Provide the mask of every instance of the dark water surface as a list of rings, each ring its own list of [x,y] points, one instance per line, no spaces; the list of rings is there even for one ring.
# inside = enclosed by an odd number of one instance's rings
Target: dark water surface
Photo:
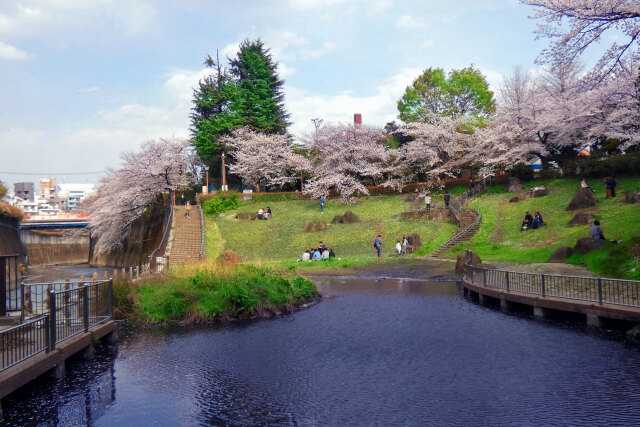
[[[283,318],[242,325],[167,330],[160,328],[130,331],[121,338],[117,354],[102,350],[94,361],[69,364],[66,378],[42,382],[3,400],[5,422],[11,425],[91,425],[106,426],[145,425],[514,425],[640,425],[640,349],[577,329],[573,329],[505,314],[473,304],[456,294],[455,284],[392,280],[322,281],[326,297],[322,303]]]

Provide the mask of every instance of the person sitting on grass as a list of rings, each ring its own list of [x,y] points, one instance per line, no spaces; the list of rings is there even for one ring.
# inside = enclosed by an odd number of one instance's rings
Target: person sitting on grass
[[[330,256],[329,250],[325,247],[323,250],[321,256],[323,261],[324,260],[328,260]]]
[[[593,225],[590,228],[590,237],[593,239],[600,239],[605,240],[605,238],[603,234],[603,232],[600,226],[600,222],[597,220],[595,220]]]
[[[533,218],[531,214],[527,211],[523,222],[522,223],[521,227],[521,231],[525,231],[526,230],[532,226]]]
[[[538,212],[536,212],[533,218],[532,224],[532,228],[536,229],[540,227],[544,224],[541,214]]]
[[[329,248],[329,258],[335,258],[336,256],[334,250],[331,248]]]
[[[269,220],[271,216],[271,211],[270,207],[267,207],[266,211],[264,212],[263,217],[265,220]]]
[[[322,260],[322,256],[320,250],[315,250],[315,252],[313,254],[313,259],[316,260]]]
[[[309,261],[311,260],[311,256],[309,251],[305,251],[302,255],[302,261]]]
[[[261,220],[262,220],[264,216],[264,212],[262,208],[261,207],[258,211],[258,219]]]

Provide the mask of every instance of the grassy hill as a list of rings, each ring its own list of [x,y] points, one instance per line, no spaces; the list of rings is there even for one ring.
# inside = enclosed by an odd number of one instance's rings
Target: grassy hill
[[[377,233],[383,236],[383,253],[386,257],[394,255],[395,242],[404,235],[418,233],[424,242],[419,254],[427,254],[440,245],[453,234],[457,227],[452,223],[429,222],[421,220],[399,220],[400,213],[410,208],[400,195],[376,197],[364,198],[351,205],[343,205],[334,200],[327,200],[324,214],[320,213],[318,202],[307,200],[295,200],[272,202],[245,202],[239,209],[225,212],[216,218],[206,217],[208,257],[216,257],[224,251],[229,249],[241,255],[244,261],[256,262],[290,260],[294,261],[301,257],[302,252],[322,241],[335,250],[337,257],[362,258],[373,258],[375,254],[372,244]],[[267,221],[255,221],[235,219],[237,213],[251,213],[270,205],[274,217]],[[349,209],[360,218],[361,222],[352,224],[330,224],[335,215],[342,214]],[[326,230],[306,233],[304,229],[308,223],[317,221],[327,224]]]
[[[529,182],[524,187],[529,188],[544,185],[551,190],[547,196],[527,199],[516,203],[510,203],[511,193],[504,192],[504,187],[498,186],[474,199],[471,206],[482,214],[482,224],[478,232],[471,241],[458,245],[450,250],[445,256],[453,257],[467,248],[474,250],[483,260],[510,261],[522,263],[539,263],[547,261],[554,250],[561,246],[573,246],[579,238],[589,236],[589,226],[570,226],[569,221],[576,212],[565,210],[579,186],[579,179],[559,179],[545,182]],[[568,261],[586,264],[594,273],[637,278],[637,264],[627,252],[637,242],[640,235],[640,209],[635,205],[623,203],[624,190],[640,190],[640,178],[623,178],[618,180],[617,198],[606,200],[605,189],[602,181],[592,180],[588,182],[595,191],[596,207],[582,210],[591,213],[600,222],[607,239],[623,240],[620,245],[609,243],[604,249],[585,256],[574,255]],[[526,211],[540,211],[547,225],[537,230],[520,231],[520,227]]]

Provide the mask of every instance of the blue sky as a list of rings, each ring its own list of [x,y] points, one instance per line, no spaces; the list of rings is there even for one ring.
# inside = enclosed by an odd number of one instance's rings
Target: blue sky
[[[396,103],[406,87],[426,67],[461,68],[473,63],[485,74],[494,89],[517,64],[534,71],[534,60],[547,41],[535,41],[536,22],[527,18],[534,11],[515,0],[419,0],[407,1],[379,0],[238,0],[234,2],[198,0],[167,1],[127,0],[5,0],[0,2],[0,179],[5,182],[37,181],[40,175],[53,173],[60,182],[98,182],[99,174],[71,175],[78,172],[99,171],[119,166],[119,153],[134,149],[145,139],[160,137],[188,137],[191,89],[203,75],[203,58],[219,49],[222,56],[232,55],[241,39],[260,37],[270,49],[285,81],[286,105],[294,123],[290,131],[296,136],[312,128],[310,118],[350,122],[354,112],[362,113],[365,122],[382,126],[397,116]],[[11,175],[4,172],[26,172],[34,175]]]

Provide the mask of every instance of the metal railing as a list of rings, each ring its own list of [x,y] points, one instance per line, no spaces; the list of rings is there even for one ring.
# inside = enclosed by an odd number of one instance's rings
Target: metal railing
[[[39,316],[19,325],[4,330],[0,332],[0,370],[6,369],[18,363],[42,352],[48,351],[50,334],[49,319],[48,315]]]
[[[172,195],[171,192],[168,201],[169,208],[168,213],[165,217],[165,221],[161,240],[157,248],[149,255],[147,264],[149,264],[149,270],[155,270],[156,266],[155,255],[160,249],[164,247],[166,248],[168,235],[172,223],[174,212],[172,200]]]
[[[201,207],[201,203],[197,202],[198,209],[200,217],[201,233],[200,257],[201,261],[203,259],[204,255],[205,230],[203,213]]]
[[[472,283],[504,290],[508,292],[516,292],[546,297],[592,302],[600,305],[607,304],[635,307],[640,307],[640,281],[610,278],[571,276],[537,273],[517,272],[471,266],[472,251],[467,250],[466,279]]]
[[[30,300],[25,300],[23,307],[23,318],[32,317],[19,325],[0,331],[0,372],[18,363],[44,351],[49,352],[55,349],[57,344],[76,335],[87,332],[90,328],[113,319],[113,280],[103,280],[90,282],[65,282],[30,284],[25,284],[26,289],[24,295],[40,287],[41,291],[33,292],[40,298],[30,312],[27,306]]]

